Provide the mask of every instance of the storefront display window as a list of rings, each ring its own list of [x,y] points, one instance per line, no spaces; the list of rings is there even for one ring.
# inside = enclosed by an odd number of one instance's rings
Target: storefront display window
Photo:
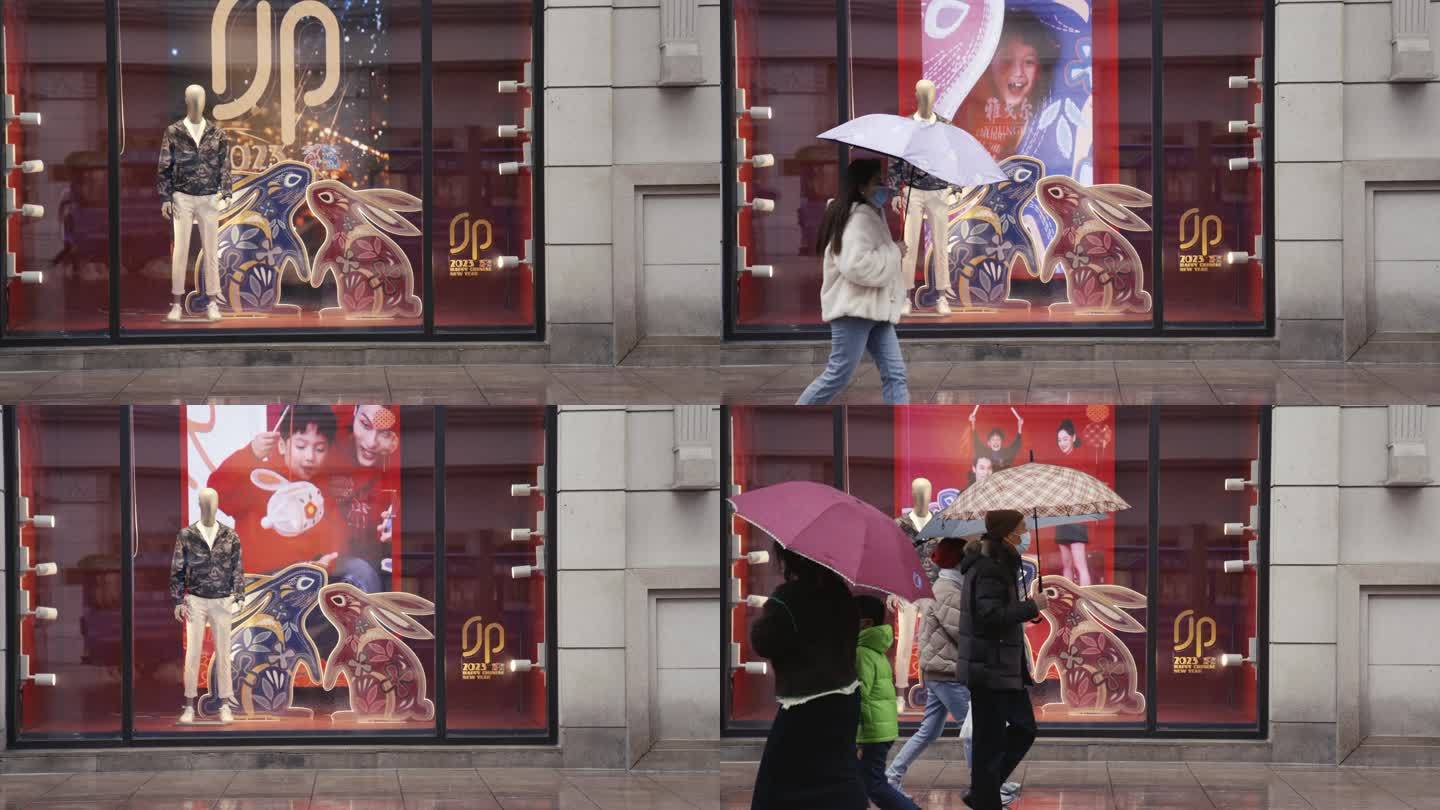
[[[313,734],[548,738],[553,714],[551,675],[542,669],[552,612],[543,530],[517,542],[511,530],[548,520],[543,479],[550,424],[544,409],[458,409],[358,404],[142,406],[124,409],[16,407],[20,446],[16,467],[22,492],[33,492],[32,509],[56,507],[52,529],[19,526],[19,543],[59,568],[57,577],[20,577],[19,585],[62,612],[52,623],[20,615],[28,671],[53,674],[54,679],[22,680],[14,739],[42,741],[61,731],[82,737],[164,738],[201,735],[272,737]],[[66,511],[37,493],[85,493],[88,502],[114,516]],[[68,542],[48,549],[65,526],[83,530],[95,549]],[[85,470],[88,482],[55,479],[56,471]],[[96,475],[109,476],[110,486],[95,490]],[[50,581],[68,586],[71,592],[46,591]],[[446,523],[446,503],[456,508],[455,523]],[[522,498],[511,487],[522,482],[529,488]],[[465,496],[436,500],[453,489]]]
[[[1073,467],[1098,477],[1132,506],[1100,520],[1032,531],[1022,546],[1024,588],[1033,589],[1040,576],[1052,601],[1041,621],[1026,628],[1031,667],[1038,685],[1032,692],[1037,718],[1046,730],[1141,736],[1176,728],[1245,732],[1258,730],[1257,672],[1263,677],[1263,663],[1248,656],[1248,639],[1259,636],[1260,612],[1259,579],[1255,565],[1229,574],[1226,561],[1247,559],[1247,542],[1263,536],[1255,527],[1232,540],[1225,523],[1258,527],[1258,483],[1232,491],[1226,480],[1258,482],[1261,414],[1255,409],[1163,410],[1095,404],[1087,405],[854,407],[803,411],[831,426],[830,451],[841,474],[827,479],[896,518],[901,528],[917,538],[929,520],[968,487],[997,470],[1029,461]],[[904,722],[919,723],[927,699],[919,668],[920,612],[916,607],[891,600],[896,642],[890,653]],[[775,415],[739,407],[729,410],[732,482],[746,489],[759,484],[750,478],[776,454],[769,441],[788,445],[797,431],[756,430]],[[741,735],[764,727],[775,711],[766,676],[744,666],[744,657],[732,661],[726,729]],[[771,592],[775,567],[740,559],[733,564],[730,655],[746,655],[745,639],[754,611],[744,604],[744,596]],[[761,549],[765,536],[735,523],[743,551]],[[1224,717],[1196,711],[1226,701]]]
[[[837,192],[837,148],[814,137],[842,120],[876,112],[921,117],[972,133],[1011,180],[983,187],[957,188],[892,161],[891,183],[899,192],[887,218],[907,249],[902,269],[912,281],[904,324],[918,328],[1053,331],[1142,328],[1154,333],[1169,325],[1264,329],[1266,287],[1261,267],[1226,253],[1249,248],[1248,239],[1227,241],[1219,234],[1259,229],[1263,161],[1232,169],[1229,159],[1247,153],[1258,126],[1230,136],[1230,119],[1247,118],[1264,82],[1229,90],[1229,76],[1254,72],[1265,23],[1262,6],[1154,16],[1155,5],[1134,0],[1070,3],[1045,0],[855,0],[833,30],[795,4],[732,0],[732,108],[735,133],[725,143],[734,171],[733,200],[729,327],[736,336],[819,330],[820,260],[813,246],[826,202]],[[1236,35],[1196,47],[1193,28],[1222,18]],[[1183,86],[1194,101],[1171,104],[1171,85]],[[1166,50],[1155,51],[1157,25],[1165,33]],[[1155,117],[1162,86],[1166,94],[1164,119]]]
[[[52,337],[87,331],[109,336],[247,332],[298,334],[350,331],[538,334],[534,148],[539,130],[531,67],[538,20],[533,3],[454,4],[396,0],[368,3],[169,0],[148,6],[96,4],[88,15],[66,10],[63,25],[26,4],[7,10],[6,87],[45,120],[39,128],[8,124],[7,143],[45,141],[62,146],[39,179],[20,183],[28,204],[60,195],[35,222],[12,217],[8,244],[22,270],[43,274],[7,281],[5,335]],[[75,50],[74,21],[84,18],[93,61],[89,74],[44,55]],[[118,97],[109,105],[103,91],[112,80]],[[50,138],[51,130],[71,132],[70,142]],[[116,40],[107,62],[107,33]]]

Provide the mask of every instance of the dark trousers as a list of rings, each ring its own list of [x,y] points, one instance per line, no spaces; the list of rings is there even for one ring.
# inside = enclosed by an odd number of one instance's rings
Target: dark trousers
[[[818,698],[795,707],[778,711],[766,741],[756,778],[751,806],[752,810],[866,810],[867,804],[855,752],[855,737],[859,722],[860,696],[856,695],[834,695]]]
[[[894,744],[893,742],[867,743],[858,745],[861,777],[865,792],[871,803],[882,810],[919,810],[918,806],[888,782],[885,773],[888,753]]]
[[[1037,736],[1037,727],[1029,695],[1026,690],[994,690],[971,686],[971,708],[973,743],[971,806],[977,810],[998,810],[1002,808],[1001,787],[1027,753]]]

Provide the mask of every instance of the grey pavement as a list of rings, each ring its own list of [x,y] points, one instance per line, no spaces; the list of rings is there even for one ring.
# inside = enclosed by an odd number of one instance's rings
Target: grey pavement
[[[131,404],[227,402],[293,402],[386,401],[400,404],[491,405],[623,405],[705,403],[791,404],[820,371],[820,366],[790,365],[607,368],[517,364],[511,365],[309,366],[0,372],[0,402],[77,402]],[[940,404],[1005,403],[1106,403],[1136,405],[1341,405],[1440,404],[1440,365],[1354,364],[1253,361],[1082,362],[1028,362],[913,363],[909,369],[912,402]],[[877,369],[866,363],[840,401],[847,404],[881,404],[881,386]]]

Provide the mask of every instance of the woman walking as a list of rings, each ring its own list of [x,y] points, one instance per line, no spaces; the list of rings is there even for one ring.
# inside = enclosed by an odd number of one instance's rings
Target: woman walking
[[[978,810],[1001,810],[1003,785],[1036,739],[1037,727],[1027,687],[1033,684],[1023,633],[1024,623],[1036,618],[1049,602],[1043,591],[1032,599],[1024,599],[1019,584],[1021,560],[1017,547],[1024,531],[1024,516],[1018,511],[1003,510],[986,513],[986,531],[981,539],[967,545],[960,565],[964,595],[958,618],[958,667],[971,695],[973,742],[971,792],[964,797],[967,805]]]
[[[867,350],[876,364],[882,380],[882,393],[885,404],[909,404],[906,370],[895,327],[902,314],[909,286],[900,265],[906,247],[893,239],[882,211],[895,192],[882,183],[882,163],[874,159],[858,159],[849,164],[840,196],[827,207],[816,248],[823,255],[821,300],[822,316],[831,328],[832,347],[826,369],[799,397],[798,405],[828,404],[847,386]]]
[[[948,717],[953,716],[962,723],[970,707],[970,694],[964,683],[957,678],[959,616],[962,603],[962,576],[956,568],[963,556],[964,541],[954,538],[944,538],[936,546],[930,558],[939,569],[939,575],[933,585],[934,599],[926,604],[922,626],[920,668],[927,693],[924,717],[918,731],[905,744],[886,770],[887,781],[899,789],[909,767],[943,732]]]
[[[772,594],[749,632],[752,651],[772,662],[775,678],[775,692],[780,706],[768,736],[753,789],[752,810],[787,808],[826,808],[830,810],[865,810],[867,803],[856,756],[856,736],[860,718],[860,695],[855,663],[859,632],[859,611],[845,581],[828,569],[776,545],[776,552],[785,580]]]

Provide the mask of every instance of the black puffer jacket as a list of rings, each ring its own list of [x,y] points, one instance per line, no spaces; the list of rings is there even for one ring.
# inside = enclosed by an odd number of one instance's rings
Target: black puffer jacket
[[[959,623],[959,647],[957,679],[970,686],[998,690],[1019,690],[1032,683],[1023,633],[1024,624],[1039,615],[1033,600],[1021,598],[1019,587],[1020,556],[1010,543],[983,541],[969,546],[959,567],[964,576],[963,601]],[[982,553],[982,547],[988,547],[988,553]]]
[[[856,681],[855,662],[859,630],[859,614],[852,595],[843,585],[819,588],[807,584],[788,582],[778,587],[764,606],[762,614],[751,626],[750,641],[755,653],[771,661],[774,669],[777,697],[802,697],[844,688]]]

